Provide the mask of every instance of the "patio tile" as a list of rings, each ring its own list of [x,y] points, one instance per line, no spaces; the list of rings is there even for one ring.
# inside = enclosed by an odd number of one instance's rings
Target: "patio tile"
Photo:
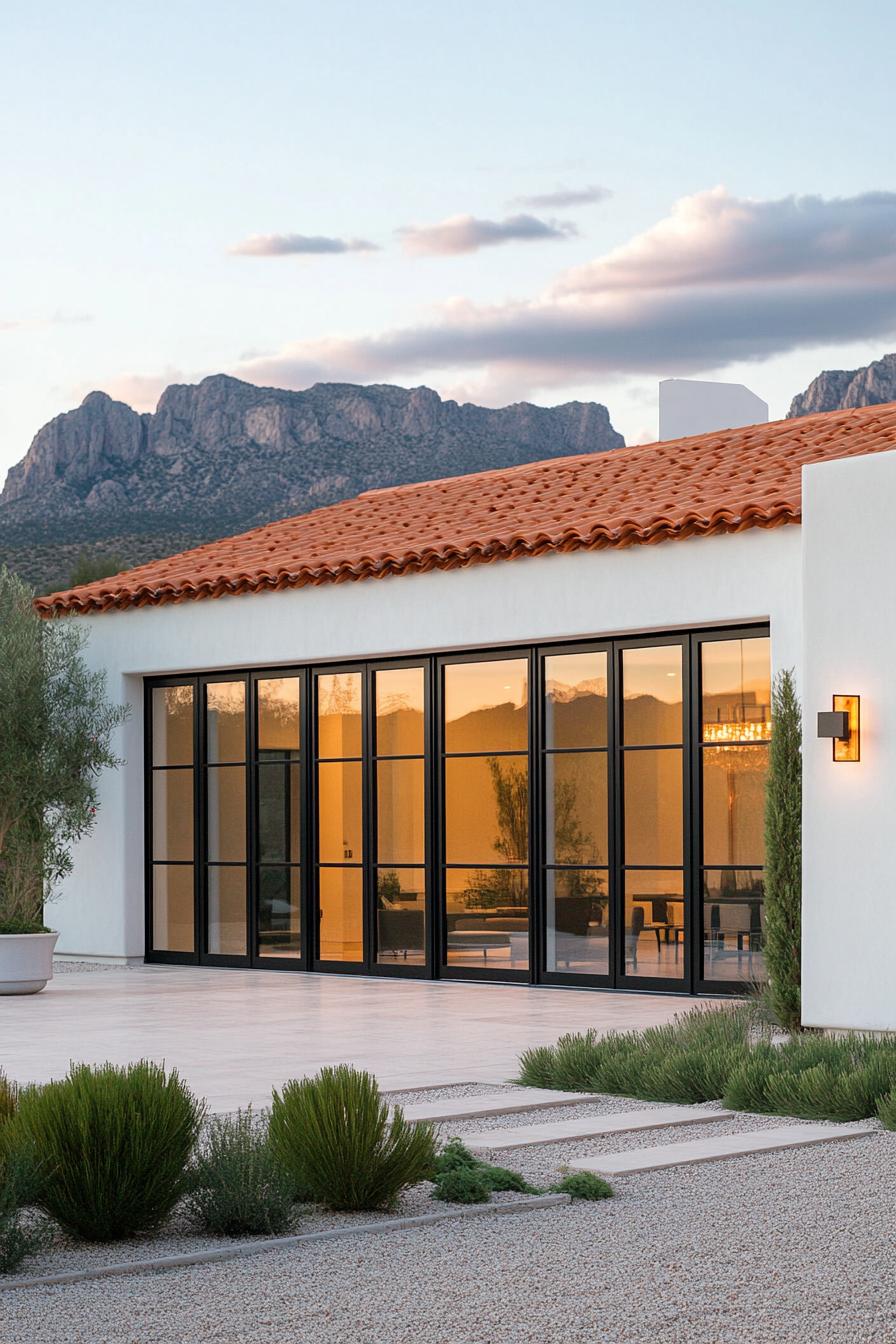
[[[579,1138],[587,1138],[689,1124],[707,1123],[732,1117],[734,1113],[723,1109],[709,1111],[690,1106],[658,1106],[653,1108],[560,1120],[512,1128],[488,1130],[464,1136],[464,1144],[473,1151],[512,1148],[561,1142]],[[590,1095],[585,1100],[594,1100]]]
[[[682,1165],[716,1161],[746,1155],[858,1138],[880,1132],[872,1125],[799,1124],[775,1127],[746,1133],[717,1136],[675,1144],[665,1145],[571,1161],[569,1165],[573,1170],[590,1172],[605,1176],[617,1176],[651,1171]]]

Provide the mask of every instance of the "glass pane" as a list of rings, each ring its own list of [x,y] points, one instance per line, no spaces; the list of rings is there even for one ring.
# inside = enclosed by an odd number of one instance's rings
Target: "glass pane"
[[[361,757],[362,750],[362,673],[344,673],[320,675],[317,679],[318,709],[318,756],[328,758]]]
[[[623,765],[624,775],[625,863],[629,865],[677,865],[682,863],[682,752],[677,749],[625,751]]]
[[[704,940],[703,978],[724,981],[757,981],[765,979],[766,971],[763,951],[765,922],[763,875],[760,869],[735,871],[705,872],[704,877],[703,920]]]
[[[622,655],[623,697],[623,740],[626,745],[682,743],[682,648],[677,645],[624,649]]]
[[[513,969],[526,970],[529,963],[528,938],[528,870],[471,868],[445,870],[445,912],[447,965],[502,970]]]
[[[319,860],[324,863],[361,862],[363,855],[362,804],[362,766],[360,762],[331,762],[318,765],[318,828]]]
[[[300,768],[297,764],[266,764],[258,766],[258,855],[262,862],[298,862],[300,858],[301,779]]]
[[[188,685],[152,689],[152,762],[156,765],[191,765],[193,761],[194,726],[193,719],[193,686]]]
[[[765,746],[744,745],[725,747],[704,747],[703,752],[703,784],[704,860],[705,864],[742,864],[763,865],[765,854],[764,817],[769,748]]]
[[[363,960],[363,893],[362,871],[358,868],[325,868],[319,870],[319,957],[324,961],[359,962]]]
[[[207,859],[212,862],[243,862],[246,856],[246,798],[245,767],[209,767],[206,772],[207,788]]]
[[[207,871],[207,933],[209,954],[240,956],[246,954],[246,869],[239,867],[209,867]]]
[[[392,864],[423,863],[425,859],[424,812],[424,764],[422,760],[379,760],[377,764],[377,802],[378,862]]]
[[[377,874],[377,961],[384,964],[425,964],[426,894],[425,869],[380,868]]]
[[[194,931],[194,870],[192,865],[177,867],[154,865],[153,870],[153,902],[152,915],[153,947],[155,951],[195,952]]]
[[[684,916],[683,877],[680,871],[653,871],[644,872],[632,871],[625,873],[625,922],[624,939],[625,973],[633,976],[679,978],[684,975]]]
[[[608,880],[606,872],[582,869],[563,871],[548,871],[546,897],[546,970],[592,975],[609,975],[609,923]]]
[[[424,754],[424,705],[425,683],[423,667],[379,671],[375,675],[376,697],[376,749],[379,756]]]
[[[258,956],[297,958],[301,956],[301,909],[300,870],[296,868],[263,868],[258,869]]]
[[[525,749],[528,741],[528,663],[523,659],[448,665],[444,668],[445,750],[449,752],[480,752]]]
[[[192,769],[153,770],[152,781],[153,803],[153,859],[193,862],[194,857],[194,800],[193,787],[194,773]]]
[[[608,826],[607,759],[606,752],[591,753],[566,753],[546,756],[546,832],[547,862],[561,864],[602,865],[608,862]]]
[[[212,683],[206,686],[206,760],[211,763],[228,762],[241,762],[245,760],[245,682],[232,682]]]
[[[283,754],[300,750],[300,678],[294,677],[262,680],[257,683],[258,709],[258,745],[260,751]]]
[[[771,691],[770,640],[766,638],[703,642],[701,648],[702,680],[702,732],[705,741],[751,741],[767,739],[771,736]]]
[[[498,862],[526,862],[528,855],[528,777],[526,757],[471,757],[445,760],[446,861],[450,863],[483,864]]]
[[[607,655],[601,651],[564,655],[552,655],[545,658],[545,745],[549,748],[605,747],[607,743]]]

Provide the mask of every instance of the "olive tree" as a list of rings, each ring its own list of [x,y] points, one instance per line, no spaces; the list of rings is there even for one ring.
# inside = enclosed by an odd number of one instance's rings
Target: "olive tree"
[[[0,570],[0,933],[22,933],[43,930],[43,906],[72,867],[71,847],[95,825],[98,781],[101,771],[121,764],[111,747],[113,733],[125,720],[128,710],[108,703],[104,673],[89,670],[81,654],[88,633],[77,618],[41,619],[35,611],[30,589],[4,566]]]

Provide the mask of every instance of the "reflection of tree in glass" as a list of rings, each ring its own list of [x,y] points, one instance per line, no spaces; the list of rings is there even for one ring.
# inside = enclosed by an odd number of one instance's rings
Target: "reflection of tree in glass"
[[[400,899],[402,892],[400,880],[397,873],[393,870],[383,870],[378,873],[377,882],[377,890],[378,904],[381,908],[386,907]]]

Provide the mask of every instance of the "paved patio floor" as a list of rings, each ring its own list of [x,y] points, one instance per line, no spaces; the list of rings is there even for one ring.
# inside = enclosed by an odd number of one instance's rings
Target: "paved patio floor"
[[[40,995],[0,999],[0,1066],[17,1082],[43,1081],[63,1074],[71,1061],[125,1063],[145,1056],[175,1066],[214,1111],[269,1104],[271,1088],[328,1064],[347,1062],[372,1070],[386,1089],[471,1080],[502,1081],[514,1075],[519,1052],[530,1046],[553,1042],[565,1031],[631,1029],[666,1022],[693,1002],[681,997],[470,983],[426,982],[257,971],[153,966],[61,973]]]

